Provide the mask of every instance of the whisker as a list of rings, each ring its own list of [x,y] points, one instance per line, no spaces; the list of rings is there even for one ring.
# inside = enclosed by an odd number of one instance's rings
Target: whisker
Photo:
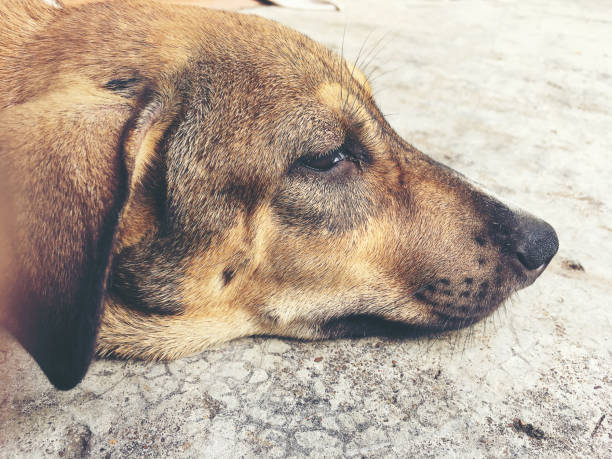
[[[364,40],[359,50],[356,58],[353,63],[353,67],[351,73],[351,77],[353,76],[355,68],[358,66],[358,63],[365,46],[368,40],[371,36],[373,32],[374,31],[370,31]]]
[[[368,81],[372,84],[376,81],[383,77],[401,70],[401,67],[394,67],[380,72],[376,74],[372,73],[371,76],[368,77]],[[375,71],[377,70],[376,68]]]
[[[390,38],[391,31],[387,31],[374,45],[364,58],[364,65],[362,66],[362,70],[369,80],[368,72],[368,68],[375,60],[378,56],[378,54],[384,47],[388,43],[382,44],[383,40]]]
[[[346,22],[344,26],[342,41],[341,46],[341,52],[339,64],[340,78],[340,101],[344,100],[343,99],[343,84],[344,62],[344,46],[347,26]]]

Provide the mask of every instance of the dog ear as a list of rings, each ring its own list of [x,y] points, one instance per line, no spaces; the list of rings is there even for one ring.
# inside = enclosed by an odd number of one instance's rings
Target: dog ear
[[[141,107],[129,122],[123,140],[123,155],[128,175],[128,196],[120,217],[116,243],[114,247],[114,254],[119,254],[124,247],[136,244],[147,234],[157,230],[166,213],[166,158],[161,146],[167,133],[171,131],[173,123],[178,119],[182,108],[182,98],[172,82],[164,80],[153,87],[146,88],[141,94],[137,105]]]
[[[137,114],[129,123],[123,143],[124,157],[129,178],[129,198],[122,215],[126,215],[130,209],[139,204],[142,198],[141,193],[146,186],[151,174],[158,171],[160,163],[164,159],[159,155],[158,147],[167,131],[178,115],[181,108],[181,99],[177,93],[174,86],[171,82],[161,81],[154,87],[147,87],[140,96],[138,106],[142,107]]]
[[[6,154],[11,177],[9,191],[16,224],[10,242],[15,249],[11,260],[14,267],[3,317],[7,327],[34,358],[51,382],[59,389],[71,389],[83,379],[94,353],[96,337],[103,306],[110,261],[120,216],[126,212],[135,189],[142,182],[154,160],[156,147],[172,120],[171,95],[163,89],[145,91],[135,110],[118,97],[101,94],[82,99],[83,88],[66,88],[67,94],[57,94],[13,107],[0,114],[0,120],[10,124],[0,134],[1,151]]]

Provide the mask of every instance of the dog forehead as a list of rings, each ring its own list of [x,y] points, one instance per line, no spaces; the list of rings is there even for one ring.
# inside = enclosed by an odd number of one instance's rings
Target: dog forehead
[[[228,85],[234,85],[261,93],[282,95],[301,94],[314,94],[324,82],[335,82],[347,87],[353,86],[370,93],[369,83],[365,75],[355,64],[348,61],[328,48],[297,31],[270,20],[255,16],[236,13],[224,13],[221,20],[214,12],[212,16],[216,20],[202,25],[207,32],[197,37],[199,58],[205,72],[214,72],[216,77]]]
[[[371,105],[371,97],[365,76],[355,66],[322,45],[300,33],[269,20],[248,15],[212,13],[208,21],[202,24],[206,32],[196,37],[200,44],[193,59],[189,59],[182,72],[178,72],[189,100],[181,140],[194,154],[218,168],[223,165],[243,171],[239,176],[252,177],[262,174],[271,178],[283,172],[291,162],[306,154],[322,154],[341,145],[348,126],[343,110],[358,108],[363,101]],[[365,110],[362,118],[372,118]]]
[[[225,82],[221,79],[213,83],[213,89],[207,93],[200,87],[190,90],[186,117],[182,120],[185,126],[183,141],[192,144],[196,136],[203,153],[217,151],[227,160],[238,159],[246,163],[263,160],[265,155],[273,155],[268,160],[290,160],[306,154],[323,154],[341,144],[347,129],[340,108],[340,100],[320,97],[321,89],[330,85],[329,80],[322,80],[313,86],[297,85],[276,76],[262,84],[253,79],[251,73],[242,76],[232,76],[235,82]]]

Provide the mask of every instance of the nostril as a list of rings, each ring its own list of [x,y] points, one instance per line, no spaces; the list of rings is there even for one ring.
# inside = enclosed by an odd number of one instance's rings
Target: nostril
[[[559,245],[557,234],[551,225],[541,220],[529,217],[523,220],[519,228],[520,237],[517,243],[516,250],[516,255],[518,259],[525,268],[529,270],[534,270],[549,263],[556,253]]]
[[[534,266],[535,264],[527,257],[525,253],[518,251],[517,253],[517,257],[521,263],[524,267],[530,270],[535,269],[540,266]]]

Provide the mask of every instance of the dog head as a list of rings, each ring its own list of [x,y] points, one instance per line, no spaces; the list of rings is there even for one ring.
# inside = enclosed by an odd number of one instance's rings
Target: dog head
[[[490,314],[515,291],[532,283],[555,255],[559,243],[553,229],[541,220],[510,208],[481,191],[457,173],[427,157],[398,136],[377,109],[365,76],[353,65],[300,34],[264,19],[192,9],[170,10],[157,6],[100,4],[66,12],[46,26],[49,37],[82,36],[77,43],[51,39],[53,68],[62,68],[61,75],[46,71],[48,95],[59,107],[50,113],[55,127],[76,112],[89,118],[99,161],[83,160],[78,149],[62,157],[63,166],[76,164],[89,168],[86,174],[108,199],[93,199],[85,187],[70,190],[84,197],[77,205],[94,206],[79,216],[79,224],[97,236],[90,239],[96,248],[112,239],[114,243],[96,259],[71,254],[65,263],[76,279],[96,265],[92,276],[107,292],[94,297],[87,321],[100,312],[99,303],[105,303],[97,351],[124,357],[174,358],[238,336],[266,334],[304,338],[323,338],[381,333],[394,323],[433,331],[462,327]],[[28,104],[28,94],[39,93],[42,79],[39,75],[12,89],[11,119]],[[70,244],[71,237],[53,239],[51,234],[44,239],[48,251],[58,251],[56,244]],[[79,136],[64,129],[50,147],[65,149],[65,139]],[[92,300],[75,296],[66,311]],[[75,280],[67,288],[82,288],[81,280]],[[96,20],[86,32],[82,24]],[[65,198],[53,206],[67,207]],[[85,337],[93,343],[95,332]]]

